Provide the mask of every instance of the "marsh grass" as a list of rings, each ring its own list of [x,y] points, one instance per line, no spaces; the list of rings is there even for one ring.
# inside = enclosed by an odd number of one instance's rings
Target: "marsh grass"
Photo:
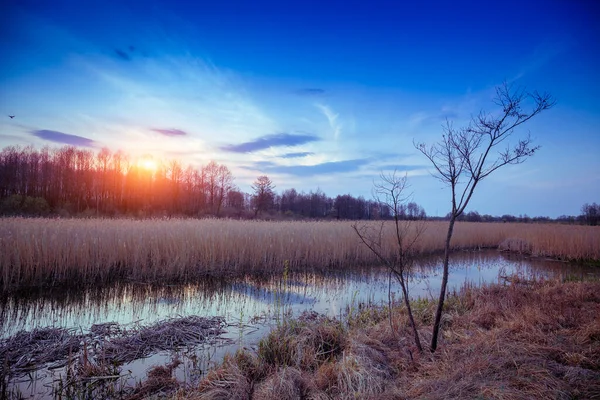
[[[317,399],[451,399],[474,398],[499,399],[598,399],[600,393],[600,282],[567,282],[539,280],[478,288],[466,285],[459,293],[451,295],[445,306],[440,349],[436,354],[414,352],[405,308],[401,307],[392,314],[398,331],[393,333],[383,312],[367,313],[352,327],[342,327],[335,321],[316,316],[295,321],[285,328],[279,327],[263,341],[256,355],[249,351],[238,352],[206,377],[197,388],[179,393],[177,399],[210,399],[221,398],[268,399],[300,398]],[[420,331],[428,338],[432,323],[428,315],[435,311],[426,299],[414,305],[419,314]],[[335,350],[328,357],[318,358],[325,343],[335,343]],[[314,333],[334,328],[335,335]],[[311,361],[299,354],[310,354]],[[374,321],[367,321],[369,315],[373,315]]]
[[[178,281],[208,275],[224,276],[248,273],[281,274],[286,265],[290,271],[309,268],[343,268],[349,265],[370,265],[378,261],[359,241],[351,227],[351,221],[311,222],[291,222],[173,219],[165,220],[1,218],[0,223],[0,282],[3,292],[29,286],[97,284],[122,279],[147,282],[156,282],[161,280]],[[600,260],[600,227],[574,226],[546,224],[457,223],[452,242],[453,249],[494,248],[502,244],[503,249],[524,252],[538,256],[553,257],[569,260]],[[446,222],[427,222],[427,228],[416,247],[417,254],[429,254],[443,250]],[[384,225],[384,248],[389,254],[394,251],[392,223]],[[512,243],[520,243],[517,249]]]

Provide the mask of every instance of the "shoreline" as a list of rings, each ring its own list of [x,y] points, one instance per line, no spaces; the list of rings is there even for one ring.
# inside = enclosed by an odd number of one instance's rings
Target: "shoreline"
[[[280,326],[262,340],[256,352],[246,351],[229,356],[193,390],[182,390],[172,397],[178,399],[250,398],[260,399],[307,398],[437,399],[460,398],[546,399],[567,398],[595,398],[600,395],[600,300],[600,282],[529,281],[506,285],[495,284],[478,288],[466,287],[459,293],[448,297],[444,313],[443,333],[438,351],[432,354],[426,350],[421,355],[415,348],[403,307],[394,308],[391,321],[395,329],[391,330],[389,315],[385,308],[369,307],[358,311],[345,327],[335,320],[307,314]],[[421,300],[413,303],[420,335],[425,349],[430,335],[434,303]]]
[[[414,344],[405,309],[395,300],[391,320],[388,306],[359,304],[348,309],[343,321],[308,311],[293,319],[285,318],[262,338],[256,347],[227,355],[197,383],[179,382],[173,373],[180,363],[177,358],[165,365],[155,365],[148,372],[146,379],[135,384],[124,380],[124,372],[115,365],[97,360],[89,353],[68,360],[70,371],[52,391],[75,396],[86,393],[114,399],[165,398],[182,400],[193,399],[273,399],[296,398],[333,399],[359,398],[372,399],[405,399],[488,398],[519,399],[592,398],[600,393],[600,287],[600,281],[525,280],[517,276],[504,282],[477,287],[465,286],[458,292],[449,294],[444,311],[442,335],[438,351],[433,354],[426,350],[420,355]],[[420,298],[412,303],[423,347],[427,350],[435,307],[435,301]],[[102,335],[115,334],[118,326],[100,326]],[[176,336],[187,337],[194,329],[184,334],[174,322]],[[68,353],[66,343],[62,347],[64,355]]]

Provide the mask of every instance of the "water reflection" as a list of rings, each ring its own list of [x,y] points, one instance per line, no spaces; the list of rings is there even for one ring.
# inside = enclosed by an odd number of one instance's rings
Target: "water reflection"
[[[22,330],[30,331],[36,328],[50,327],[73,328],[82,333],[87,333],[94,324],[113,322],[126,326],[135,324],[148,325],[173,317],[196,315],[204,317],[223,316],[228,323],[228,332],[223,338],[227,346],[203,345],[193,349],[183,349],[183,366],[175,372],[180,380],[192,381],[221,359],[226,352],[234,352],[239,346],[254,347],[262,336],[285,314],[298,315],[304,311],[311,310],[339,318],[346,308],[362,303],[379,304],[388,302],[388,271],[381,267],[359,269],[349,267],[343,270],[327,271],[301,271],[267,277],[209,278],[192,283],[161,285],[138,282],[116,283],[108,287],[66,290],[41,289],[27,295],[9,296],[0,299],[0,338],[7,338]],[[525,278],[539,278],[543,277],[581,279],[591,274],[598,275],[598,269],[548,260],[527,258],[488,250],[455,253],[450,260],[449,290],[456,290],[465,284],[477,285],[502,281],[502,276],[517,274]],[[412,298],[437,298],[441,277],[441,256],[422,259],[415,265],[409,293]],[[133,384],[142,377],[150,365],[167,363],[175,355],[162,352],[142,360],[136,360],[122,368],[133,371],[129,383]],[[15,383],[21,392],[39,398],[37,378],[31,382]],[[52,374],[43,369],[31,375],[52,382]],[[399,300],[401,291],[397,282],[392,281],[391,288],[394,297]]]
[[[1,299],[0,334],[3,339],[21,330],[30,330],[41,327],[57,327],[76,328],[85,332],[94,324],[106,322],[151,324],[169,317],[193,315],[208,316],[224,316],[227,321],[273,315],[278,307],[284,306],[295,314],[309,309],[336,317],[351,301],[378,303],[387,301],[388,275],[384,268],[355,269],[350,267],[342,271],[291,272],[289,276],[247,277],[232,279],[206,279],[198,282],[172,285],[160,285],[135,282],[119,283],[106,287],[81,290],[39,290],[26,296],[11,296]],[[475,285],[498,281],[499,276],[517,274],[530,278],[535,277],[584,278],[586,274],[595,273],[594,269],[548,260],[532,259],[490,251],[459,252],[453,255],[450,266],[449,288],[457,289],[466,282]],[[420,261],[415,267],[410,289],[410,297],[437,297],[441,272],[441,257],[431,257]],[[398,283],[392,281],[392,289],[397,299],[400,292]]]

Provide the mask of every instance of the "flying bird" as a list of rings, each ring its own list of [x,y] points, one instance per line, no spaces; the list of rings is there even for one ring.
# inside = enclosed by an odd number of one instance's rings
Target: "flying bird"
[[[9,116],[12,120],[15,116],[13,115],[9,115]]]

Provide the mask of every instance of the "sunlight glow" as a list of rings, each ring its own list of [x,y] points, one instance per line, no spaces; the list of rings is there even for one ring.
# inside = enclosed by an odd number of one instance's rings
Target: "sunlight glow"
[[[154,172],[158,169],[158,165],[156,161],[153,159],[148,157],[144,157],[138,161],[138,165],[139,167],[148,171]]]

